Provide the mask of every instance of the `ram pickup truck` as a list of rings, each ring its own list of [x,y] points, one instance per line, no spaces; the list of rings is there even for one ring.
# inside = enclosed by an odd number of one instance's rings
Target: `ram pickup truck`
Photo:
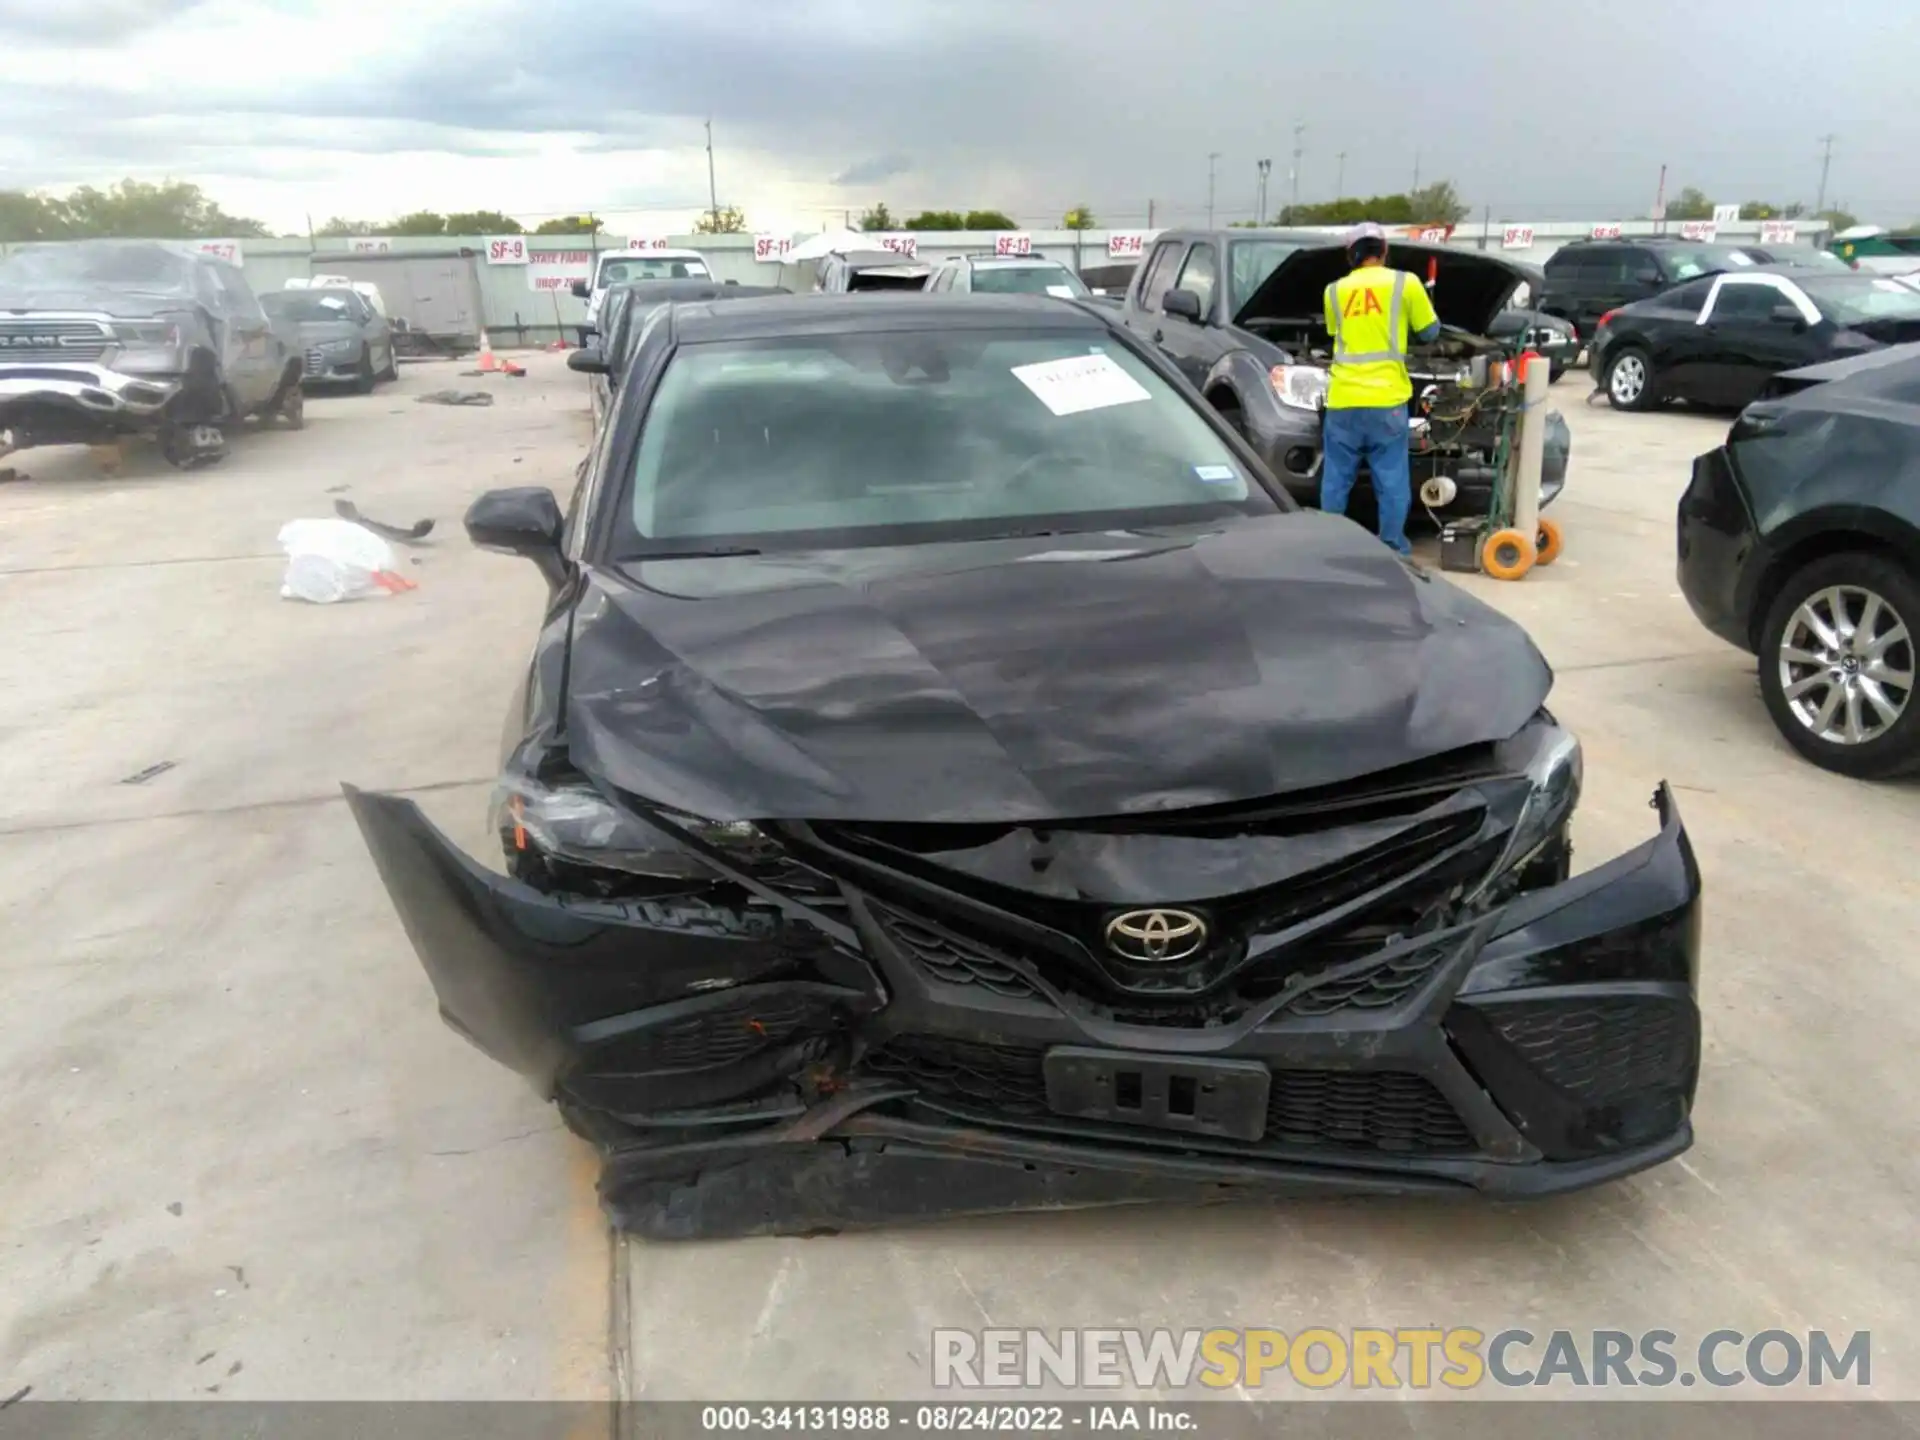
[[[1317,505],[1321,460],[1321,420],[1331,355],[1324,319],[1324,289],[1349,270],[1343,249],[1321,232],[1231,229],[1163,232],[1125,294],[1124,315],[1129,330],[1160,347],[1196,387],[1247,439],[1297,501]],[[1522,284],[1539,294],[1540,272],[1492,254],[1396,240],[1386,262],[1427,284],[1443,329],[1435,342],[1413,345],[1407,364],[1415,395],[1409,413],[1415,495],[1435,517],[1487,511],[1495,478],[1497,426],[1477,416],[1467,377],[1476,355],[1505,357],[1513,348],[1490,335],[1502,310]],[[1563,489],[1570,448],[1569,429],[1557,410],[1547,412],[1540,504],[1548,504]],[[1355,509],[1371,506],[1365,478],[1358,489],[1368,493]]]
[[[14,449],[63,444],[109,444],[131,434],[157,437],[168,461],[181,469],[218,460],[225,452],[225,427],[249,415],[276,416],[297,427],[303,416],[301,352],[292,328],[269,319],[238,268],[214,257],[158,242],[103,240],[21,247],[0,261],[0,426]]]

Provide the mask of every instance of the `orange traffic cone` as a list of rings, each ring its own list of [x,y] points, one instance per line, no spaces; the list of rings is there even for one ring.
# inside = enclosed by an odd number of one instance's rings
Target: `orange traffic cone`
[[[478,367],[482,372],[493,373],[505,368],[497,358],[492,348],[488,334],[483,330],[480,339],[480,354]]]

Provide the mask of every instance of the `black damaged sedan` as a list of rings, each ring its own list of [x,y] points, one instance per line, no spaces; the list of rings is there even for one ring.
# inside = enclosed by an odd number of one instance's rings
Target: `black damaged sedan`
[[[494,491],[467,515],[473,540],[534,559],[552,594],[513,717],[496,811],[507,876],[463,856],[405,799],[348,789],[350,804],[449,1022],[495,1059],[521,1072],[603,1151],[602,1197],[618,1225],[661,1238],[816,1231],[935,1215],[1096,1204],[1334,1192],[1545,1194],[1621,1177],[1684,1151],[1699,1059],[1697,868],[1670,792],[1659,789],[1644,845],[1574,877],[1568,826],[1581,786],[1580,746],[1544,709],[1552,675],[1524,632],[1343,519],[1302,510],[1166,363],[1090,305],[1030,299],[908,297],[884,306],[809,297],[670,306],[643,336],[567,518],[547,490]]]

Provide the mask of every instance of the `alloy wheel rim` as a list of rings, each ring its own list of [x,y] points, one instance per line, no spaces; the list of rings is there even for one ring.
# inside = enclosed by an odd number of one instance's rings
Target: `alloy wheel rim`
[[[1639,397],[1645,385],[1645,366],[1637,356],[1628,355],[1621,358],[1614,365],[1611,378],[1611,389],[1614,396],[1624,402],[1631,402]]]
[[[1777,657],[1782,694],[1796,721],[1822,741],[1845,746],[1864,745],[1885,735],[1901,718],[1911,701],[1915,666],[1914,642],[1904,618],[1880,594],[1859,585],[1837,585],[1813,592],[1795,609],[1783,633]]]

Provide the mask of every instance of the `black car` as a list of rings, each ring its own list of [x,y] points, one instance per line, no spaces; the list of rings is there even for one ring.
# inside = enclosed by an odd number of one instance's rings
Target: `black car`
[[[1342,519],[1298,510],[1222,420],[1100,306],[1041,297],[917,297],[866,306],[808,296],[672,307],[644,332],[569,523],[544,488],[491,492],[467,513],[473,541],[533,558],[552,590],[510,729],[495,817],[508,876],[461,855],[408,798],[347,790],[359,826],[452,1025],[525,1076],[605,1152],[601,1194],[616,1222],[660,1237],[803,1231],[939,1213],[1306,1192],[1537,1195],[1611,1180],[1684,1151],[1698,1063],[1699,874],[1670,792],[1657,790],[1657,834],[1629,854],[1570,879],[1569,823],[1582,784],[1579,743],[1545,711],[1550,670],[1519,627]]]
[[[925,289],[933,267],[916,259],[886,250],[866,252],[834,253],[818,261],[816,290],[829,293],[848,293],[894,291],[918,292]]]
[[[1298,502],[1317,504],[1322,456],[1321,427],[1331,354],[1324,316],[1324,290],[1350,269],[1344,250],[1316,232],[1233,229],[1166,232],[1159,237],[1125,299],[1125,326],[1163,350],[1198,391],[1250,442]],[[1498,408],[1484,404],[1471,378],[1475,359],[1503,360],[1510,348],[1487,334],[1510,299],[1523,284],[1538,292],[1539,272],[1496,255],[1396,241],[1386,262],[1428,284],[1444,334],[1430,345],[1414,344],[1407,362],[1415,396],[1410,407],[1412,479],[1417,490],[1429,479],[1444,478],[1452,494],[1430,505],[1435,512],[1487,513],[1498,470]],[[1557,410],[1546,415],[1540,504],[1549,505],[1563,489],[1572,441]],[[1363,520],[1372,504],[1370,484],[1363,473],[1355,517]]]
[[[1748,268],[1757,263],[1747,248],[1667,237],[1641,237],[1626,240],[1574,240],[1548,256],[1543,265],[1545,283],[1537,293],[1539,309],[1573,323],[1580,335],[1591,340],[1604,313],[1656,296],[1685,282],[1707,275]]]
[[[1487,335],[1512,350],[1532,350],[1542,355],[1549,363],[1551,379],[1556,382],[1573,365],[1581,348],[1578,332],[1570,322],[1545,313],[1523,308],[1509,308],[1501,311],[1488,326]]]
[[[1776,726],[1796,749],[1822,767],[1859,778],[1884,778],[1920,768],[1920,704],[1913,703],[1916,630],[1920,630],[1920,393],[1920,344],[1907,344],[1781,375],[1770,388],[1775,393],[1746,407],[1721,447],[1697,459],[1678,513],[1679,583],[1694,613],[1711,632],[1758,656],[1762,695]]]
[[[1887,277],[1766,265],[1699,279],[1649,300],[1626,306],[1603,317],[1590,346],[1591,375],[1616,409],[1645,410],[1673,398],[1735,408],[1755,398],[1779,372],[1920,339],[1920,292]]]

